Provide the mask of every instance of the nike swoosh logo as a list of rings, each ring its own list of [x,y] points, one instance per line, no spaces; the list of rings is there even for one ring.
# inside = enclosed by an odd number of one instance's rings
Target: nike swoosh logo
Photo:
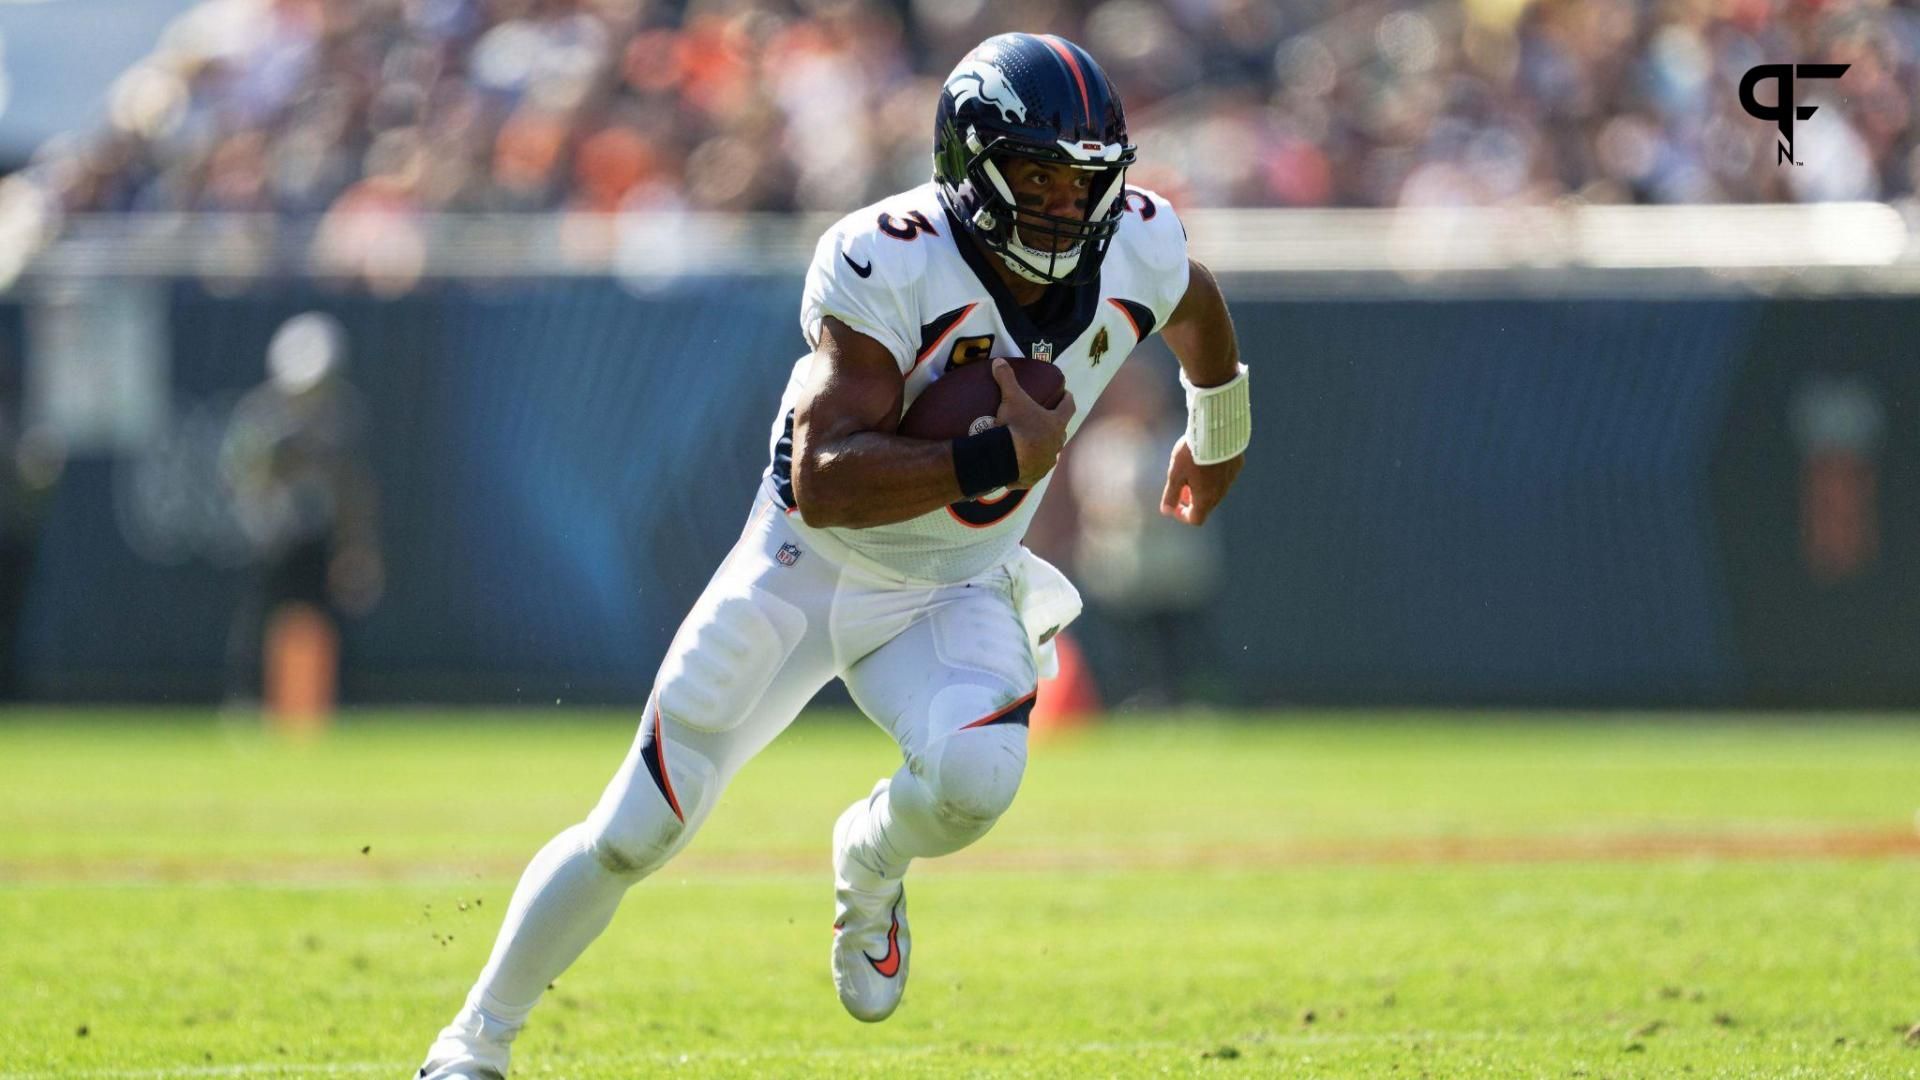
[[[873,268],[871,260],[864,266],[854,262],[849,253],[842,251],[842,257],[853,271],[863,279],[870,276]]]
[[[901,954],[898,944],[899,923],[898,918],[898,902],[896,902],[888,935],[888,951],[884,957],[876,959],[869,954],[863,953],[878,974],[886,978],[892,978],[897,975],[901,960]]]

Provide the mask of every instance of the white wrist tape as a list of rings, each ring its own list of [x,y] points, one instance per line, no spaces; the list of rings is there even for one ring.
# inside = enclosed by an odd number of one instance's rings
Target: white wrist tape
[[[1241,363],[1234,377],[1220,386],[1196,388],[1181,371],[1180,381],[1185,391],[1188,416],[1186,439],[1196,465],[1213,465],[1236,457],[1244,452],[1250,442],[1251,424],[1248,369]]]

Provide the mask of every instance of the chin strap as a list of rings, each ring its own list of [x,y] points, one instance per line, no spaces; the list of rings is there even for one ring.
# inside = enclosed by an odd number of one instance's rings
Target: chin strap
[[[1024,280],[1038,284],[1051,284],[1052,280],[1038,272],[1009,250],[1003,250],[998,253],[1002,259],[1016,275]]]
[[[1216,387],[1196,388],[1181,371],[1180,380],[1185,392],[1188,416],[1186,439],[1196,465],[1212,465],[1229,460],[1243,453],[1250,442],[1251,424],[1248,368],[1240,363],[1234,378]]]
[[[1073,272],[1077,266],[1084,243],[1070,251],[1057,254],[1029,246],[1021,241],[1017,227],[1010,230],[1006,247],[998,253],[1017,275],[1028,281],[1038,284],[1052,284]],[[1035,267],[1037,263],[1052,263],[1054,277],[1048,277]],[[1030,256],[1034,261],[1029,262],[1016,252]]]

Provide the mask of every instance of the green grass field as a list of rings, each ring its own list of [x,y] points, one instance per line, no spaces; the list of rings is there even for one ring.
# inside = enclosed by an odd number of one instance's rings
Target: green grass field
[[[900,1014],[876,1027],[842,1014],[826,973],[832,898],[825,841],[836,812],[892,767],[893,745],[875,728],[845,715],[810,715],[744,772],[689,853],[633,892],[609,933],[556,987],[516,1047],[516,1075],[580,1078],[683,1077],[1885,1077],[1920,1076],[1920,1050],[1904,1034],[1920,1017],[1920,721],[1893,719],[1295,714],[1258,718],[1166,716],[1037,743],[1020,801],[985,842],[913,873],[914,979]],[[521,864],[550,834],[584,815],[630,740],[630,716],[534,713],[353,715],[322,742],[296,746],[199,715],[0,714],[0,1077],[407,1076],[483,961]]]

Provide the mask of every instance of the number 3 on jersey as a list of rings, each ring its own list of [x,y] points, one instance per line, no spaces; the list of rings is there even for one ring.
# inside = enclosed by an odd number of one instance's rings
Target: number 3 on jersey
[[[896,218],[891,214],[883,212],[878,217],[878,225],[881,231],[894,238],[904,241],[914,241],[924,232],[938,237],[938,232],[923,212],[911,211],[902,218]]]

